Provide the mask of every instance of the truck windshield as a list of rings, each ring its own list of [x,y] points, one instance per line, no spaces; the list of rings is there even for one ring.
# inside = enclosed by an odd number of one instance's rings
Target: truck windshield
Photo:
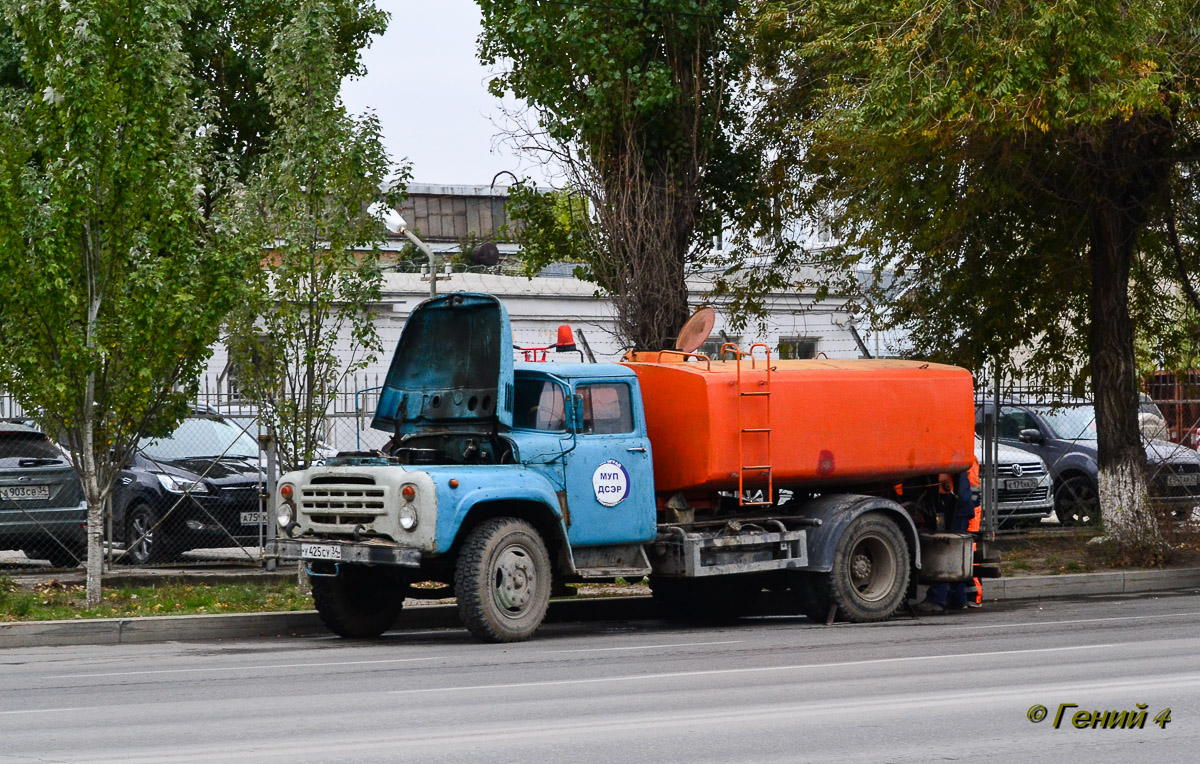
[[[555,431],[565,430],[565,409],[562,388],[556,383],[549,380],[533,378],[518,378],[515,382],[513,428]]]

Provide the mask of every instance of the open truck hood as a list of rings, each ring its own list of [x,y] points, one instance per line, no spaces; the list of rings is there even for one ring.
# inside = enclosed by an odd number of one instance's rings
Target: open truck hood
[[[474,432],[512,425],[513,385],[512,335],[509,317],[500,300],[488,294],[454,293],[426,300],[414,309],[405,325],[390,366],[371,427],[390,433],[405,434],[435,431]]]

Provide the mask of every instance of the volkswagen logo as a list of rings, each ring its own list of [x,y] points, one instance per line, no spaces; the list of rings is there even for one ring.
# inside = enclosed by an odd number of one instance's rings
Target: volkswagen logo
[[[1011,468],[1013,476],[1018,477],[1022,476],[1023,472],[1022,466],[1018,463],[1014,463]]]

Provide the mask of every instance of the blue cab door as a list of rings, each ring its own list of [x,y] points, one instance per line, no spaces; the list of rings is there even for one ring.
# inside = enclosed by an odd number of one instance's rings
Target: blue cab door
[[[575,416],[574,446],[565,454],[564,463],[568,510],[570,514],[568,538],[572,546],[583,546],[643,542],[654,538],[656,512],[650,444],[646,434],[636,376],[574,380],[572,387]]]

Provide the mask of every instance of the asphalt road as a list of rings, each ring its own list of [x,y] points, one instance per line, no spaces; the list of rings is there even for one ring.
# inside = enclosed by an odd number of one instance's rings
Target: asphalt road
[[[509,646],[478,645],[464,631],[396,632],[363,644],[322,637],[227,642],[0,650],[0,761],[76,762],[243,761],[621,762],[926,761],[1194,762],[1200,755],[1200,595],[1016,603],[975,611],[867,626],[816,626],[801,618],[761,618],[726,627],[680,627],[657,621],[549,625],[531,642]],[[1070,720],[1076,711],[1136,710],[1139,702],[1147,707],[1144,729],[1074,729]],[[1026,716],[1035,703],[1048,707],[1047,719],[1034,724]],[[1168,706],[1172,717],[1163,729],[1152,718]],[[1060,704],[1072,704],[1058,727],[1053,724]]]

